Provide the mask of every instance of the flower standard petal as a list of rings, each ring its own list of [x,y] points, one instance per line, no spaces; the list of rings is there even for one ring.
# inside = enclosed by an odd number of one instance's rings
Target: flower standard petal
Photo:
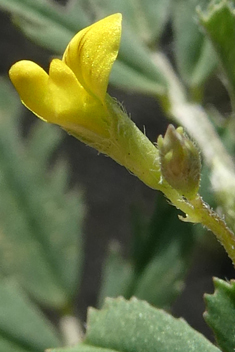
[[[107,89],[110,72],[113,64],[117,56],[119,48],[121,35],[121,21],[122,17],[121,14],[115,14],[110,16],[109,16],[84,29],[74,36],[67,47],[63,56],[63,60],[71,69],[75,74],[78,80],[85,89],[91,94],[104,101],[105,96]]]

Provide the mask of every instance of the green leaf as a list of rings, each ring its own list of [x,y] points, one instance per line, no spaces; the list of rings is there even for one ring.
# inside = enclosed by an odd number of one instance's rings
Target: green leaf
[[[218,344],[224,352],[233,352],[235,349],[235,281],[226,282],[220,279],[215,278],[214,281],[215,291],[213,295],[205,294],[206,308],[206,312],[204,313],[204,317],[207,323],[212,329],[215,335]]]
[[[112,349],[102,348],[95,346],[91,346],[83,344],[81,344],[78,346],[71,347],[56,349],[50,350],[50,352],[117,352],[117,351]]]
[[[156,27],[162,23],[162,29],[168,13],[169,5],[168,1],[153,2],[152,0],[147,0],[143,5],[137,1],[130,1],[121,0],[117,2],[112,2],[105,0],[101,0],[95,3],[91,2],[98,18],[106,16],[114,12],[121,12],[123,16],[123,26],[121,44],[118,59],[114,64],[113,71],[110,78],[110,83],[118,87],[143,93],[153,95],[162,95],[167,88],[166,80],[161,71],[153,61],[151,57],[151,52],[148,46],[156,34]],[[157,14],[155,18],[155,24],[153,25],[153,20],[154,14]],[[151,24],[148,18],[151,13]],[[161,14],[161,21],[157,21]],[[159,34],[160,36],[160,27]]]
[[[90,23],[90,19],[86,11],[84,11],[83,6],[84,1],[78,0],[71,2],[70,6],[66,7],[59,5],[54,1],[42,0],[0,0],[0,9],[10,12],[13,17],[15,23],[22,29],[26,36],[27,36],[36,43],[57,53],[62,53],[65,49],[68,43],[75,33]]]
[[[159,307],[168,308],[184,288],[184,280],[186,272],[186,263],[184,262],[184,258],[180,258],[179,248],[175,243],[171,243],[167,249],[152,259],[139,277],[133,294],[140,299],[146,300],[150,303]],[[174,235],[177,237],[177,233]]]
[[[0,229],[1,235],[0,244],[0,272],[6,276],[14,276],[25,289],[44,305],[60,308],[69,304],[78,287],[83,256],[82,245],[82,223],[84,212],[84,207],[80,192],[74,190],[68,192],[66,182],[68,175],[68,170],[65,163],[57,164],[50,173],[46,170],[51,162],[51,155],[60,138],[54,135],[55,131],[48,126],[47,131],[40,127],[34,127],[39,129],[30,136],[28,145],[19,135],[19,116],[11,113],[15,105],[15,113],[19,111],[19,102],[7,84],[2,80],[0,86],[0,96],[4,104],[0,106],[0,192],[1,196],[0,211]],[[39,151],[41,147],[43,151]]]
[[[134,68],[131,67],[120,60],[117,60],[114,64],[113,68],[111,72],[110,81],[111,84],[121,89],[128,91],[134,91],[140,93],[151,95],[162,95],[165,89],[161,83],[152,79],[148,77],[143,73],[139,72]]]
[[[217,61],[216,56],[212,47],[212,46],[199,27],[196,17],[196,11],[195,11],[197,4],[202,6],[206,4],[208,0],[177,0],[175,3],[172,16],[173,16],[173,28],[176,56],[176,61],[179,72],[184,82],[192,88],[202,85],[216,67]]]
[[[96,20],[108,14],[105,7],[109,4],[103,1],[101,10],[97,9],[97,4],[93,3],[89,6],[84,4],[83,0],[70,1],[66,7],[59,6],[52,2],[45,0],[10,0],[7,2],[4,0],[0,0],[0,8],[11,13],[15,22],[31,40],[38,44],[51,50],[58,54],[62,54],[71,39],[78,31],[92,22],[90,12],[95,11]],[[130,27],[124,23],[124,26],[118,62],[114,65],[114,71],[111,77],[110,82],[116,86],[143,93],[154,95],[161,95],[167,89],[165,79],[160,69],[155,65],[150,57],[151,53],[148,48]],[[153,5],[150,0],[148,10],[150,12]],[[162,5],[162,14],[166,7]]]
[[[170,6],[172,0],[146,0],[142,2],[138,0],[123,0],[115,1],[103,0],[99,0],[95,2],[95,6],[97,8],[97,12],[103,11],[105,15],[118,12],[122,13],[125,24],[129,26],[133,33],[139,37],[143,42],[149,46],[155,46],[157,41],[164,30],[165,24],[169,16],[170,12]],[[94,5],[94,1],[89,1],[91,5]]]
[[[203,42],[201,48],[200,55],[197,62],[194,67],[192,74],[191,81],[190,83],[191,87],[200,87],[212,73],[216,67],[217,65],[217,58],[210,41],[206,39],[205,38]]]
[[[145,351],[152,352],[172,352],[176,351],[185,352],[216,352],[220,351],[203,336],[192,328],[183,319],[176,319],[164,311],[153,308],[146,302],[135,299],[127,301],[122,298],[116,299],[107,299],[105,305],[100,311],[90,308],[88,315],[88,327],[84,343],[72,349],[73,352],[89,351],[102,352],[113,350],[123,352],[141,352]],[[83,348],[88,344],[88,350]],[[89,348],[93,346],[93,350]]]
[[[156,201],[156,207],[150,222],[142,231],[142,235],[135,236],[135,241],[134,260],[137,271],[135,287],[131,294],[139,298],[146,300],[150,303],[159,307],[169,308],[178,295],[184,287],[184,279],[190,265],[191,259],[191,255],[196,243],[196,239],[193,226],[189,224],[185,227],[186,224],[179,221],[177,214],[177,210],[167,203],[163,195],[158,194]],[[140,219],[141,215],[136,218]]]
[[[158,307],[165,308],[169,308],[184,287],[184,280],[191,261],[191,255],[195,245],[196,239],[193,226],[179,221],[177,210],[166,202],[164,196],[159,193],[157,197],[155,210],[150,220],[146,220],[141,212],[135,209],[132,223],[133,227],[133,246],[130,260],[124,260],[121,255],[119,250],[115,247],[111,250],[104,266],[100,298],[101,303],[105,297],[116,297],[121,295],[128,299],[132,296],[145,300]]]
[[[207,13],[199,12],[199,18],[201,23],[205,29],[216,51],[225,73],[229,91],[234,105],[235,103],[235,72],[234,68],[235,54],[234,41],[235,43],[235,11],[232,5],[231,1],[223,0],[215,3],[213,1],[209,8]]]
[[[169,17],[171,5],[173,1],[171,0],[147,0],[143,2],[137,0],[136,22],[139,23],[139,12],[141,11],[143,14],[143,22],[141,31],[142,35],[141,36],[146,43],[150,45],[156,45],[156,41],[159,40],[161,35],[165,28],[165,25]]]
[[[105,297],[116,297],[120,295],[126,296],[128,294],[133,277],[134,273],[133,266],[127,261],[122,258],[120,251],[120,247],[115,243],[111,244],[107,258],[105,261],[102,274],[101,288],[99,294],[99,307],[103,304]]]
[[[46,167],[48,163],[48,155],[52,155],[52,154],[60,143],[62,139],[62,131],[58,128],[54,128],[54,126],[47,124],[35,123],[30,130],[25,143],[29,152],[31,158],[37,160],[37,166],[38,164],[42,167]],[[44,143],[41,143],[43,139]]]
[[[49,347],[59,347],[61,343],[56,333],[50,324],[38,309],[26,296],[14,282],[2,282],[0,284],[0,350],[6,352],[42,352]]]
[[[154,84],[157,88],[155,94],[163,94],[167,88],[167,84],[165,78],[162,73],[160,69],[154,63],[151,57],[151,52],[138,38],[124,23],[123,27],[121,43],[118,59],[123,65],[126,65],[126,72],[129,67],[134,70],[136,74],[148,81],[153,82],[150,86],[150,92]],[[116,82],[111,81],[112,84]],[[115,63],[114,66],[115,69]]]

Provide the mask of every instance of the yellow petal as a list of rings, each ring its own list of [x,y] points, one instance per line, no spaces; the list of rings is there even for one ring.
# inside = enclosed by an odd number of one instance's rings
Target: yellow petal
[[[65,51],[63,58],[64,62],[68,65],[75,74],[81,84],[90,94],[94,95],[103,101],[104,100],[107,89],[110,72],[118,53],[120,43],[121,31],[121,21],[122,17],[121,14],[116,14],[109,16],[82,30],[72,39]]]
[[[9,72],[10,78],[12,82],[19,94],[24,105],[25,105],[32,111],[45,120],[48,113],[48,106],[46,106],[42,103],[44,100],[46,93],[45,87],[47,86],[48,78],[48,74],[39,66],[35,63],[27,60],[23,60],[18,62],[12,66]]]
[[[107,131],[107,122],[105,122],[105,117],[107,113],[100,101],[96,98],[88,94],[86,90],[81,86],[76,77],[69,67],[62,61],[55,58],[51,63],[49,72],[48,91],[48,106],[50,103],[53,107],[54,114],[50,121],[59,125],[72,132],[76,130],[77,134],[79,130],[85,128],[86,130],[90,130],[99,135],[106,135]]]
[[[66,124],[75,123],[79,115],[79,114],[83,114],[84,97],[86,97],[87,93],[77,80],[74,74],[70,69],[65,63],[58,59],[53,59],[50,65],[48,85],[47,88],[47,94],[45,98],[46,105],[51,105],[53,108],[53,116],[50,117],[50,122],[58,124],[65,127]]]
[[[29,61],[21,61],[12,66],[9,72],[10,78],[18,92],[24,105],[32,111],[39,117],[45,121],[57,124],[68,130],[78,133],[80,129],[90,130],[97,134],[107,136],[107,111],[99,100],[93,96],[89,95],[85,89],[81,86],[76,77],[69,67],[62,60],[54,59],[50,65],[49,75],[39,66],[33,62]]]
[[[45,121],[58,124],[68,123],[68,119],[73,120],[75,117],[75,112],[82,110],[82,101],[87,94],[87,93],[77,80],[75,76],[68,66],[60,60],[56,59],[51,61],[49,75],[38,65],[36,63],[26,60],[18,62],[12,66],[9,72],[10,78],[18,92],[24,105]]]

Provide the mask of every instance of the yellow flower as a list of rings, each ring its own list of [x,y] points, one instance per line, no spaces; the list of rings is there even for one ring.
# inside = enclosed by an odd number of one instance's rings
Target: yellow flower
[[[34,62],[24,60],[13,65],[9,72],[10,78],[19,94],[24,105],[44,121],[60,125],[66,131],[85,143],[108,155],[131,171],[151,187],[159,186],[160,175],[157,149],[135,125],[122,109],[119,103],[110,97],[107,93],[107,89],[110,72],[119,50],[121,31],[122,14],[113,14],[78,32],[68,45],[63,56],[62,60],[56,59],[52,60],[48,74]]]
[[[18,62],[12,66],[9,72],[10,78],[18,92],[24,105],[32,111],[40,118],[44,121],[57,124],[73,134],[80,135],[91,139],[93,134],[104,136],[108,136],[108,126],[110,123],[106,103],[106,94],[110,72],[118,53],[120,43],[121,31],[121,14],[114,14],[78,32],[71,41],[65,51],[62,60],[56,59],[52,60],[49,71],[49,75],[40,67],[36,63],[26,60]]]
[[[48,74],[34,62],[28,61],[20,61],[13,65],[9,72],[10,78],[19,94],[24,105],[44,121],[56,124],[80,140],[101,152],[108,155],[120,164],[124,166],[151,188],[158,189],[164,192],[171,201],[184,211],[192,208],[185,202],[181,194],[196,197],[196,193],[199,183],[199,178],[194,176],[194,171],[188,173],[190,183],[182,186],[179,180],[183,171],[190,165],[190,155],[196,153],[189,143],[184,141],[182,133],[172,141],[160,137],[158,141],[159,149],[141,132],[123,110],[120,104],[107,94],[107,89],[110,72],[119,50],[121,31],[121,14],[114,14],[80,31],[69,43],[61,60],[57,59],[52,60]],[[170,181],[172,173],[179,175],[175,182]],[[186,152],[181,148],[186,144]],[[161,166],[159,160],[163,160]]]

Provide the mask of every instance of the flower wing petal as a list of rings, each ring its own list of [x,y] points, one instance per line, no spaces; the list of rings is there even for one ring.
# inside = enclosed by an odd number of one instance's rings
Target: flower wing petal
[[[49,121],[61,126],[67,130],[79,132],[84,129],[92,131],[97,134],[106,135],[107,124],[106,119],[107,111],[99,100],[93,96],[89,95],[85,89],[81,86],[76,77],[69,67],[62,61],[55,58],[51,63],[49,72],[48,91],[48,95],[53,102],[54,110],[53,120]]]
[[[47,95],[46,99],[53,105],[53,109],[54,113],[52,118],[50,122],[64,126],[68,124],[76,123],[78,116],[83,114],[83,103],[84,99],[87,95],[87,93],[77,80],[76,76],[64,62],[58,59],[53,59],[50,65],[48,85],[47,90]]]
[[[74,74],[65,63],[57,59],[53,59],[50,65],[49,75],[38,65],[33,62],[25,60],[18,62],[12,66],[9,72],[10,78],[19,94],[24,105],[36,114],[40,118],[48,122],[63,125],[71,122],[72,124],[76,116],[75,111],[81,112],[83,100],[87,93],[77,80]]]
[[[107,89],[110,72],[113,64],[117,56],[119,48],[121,35],[121,21],[122,17],[121,14],[114,14],[103,19],[77,33],[70,42],[63,56],[63,60],[72,70],[83,87],[92,95],[94,95],[102,101],[104,101]]]
[[[21,98],[23,104],[32,111],[38,116],[44,120],[48,120],[45,117],[51,114],[51,107],[44,103],[46,92],[46,88],[48,81],[48,74],[39,66],[35,63],[31,61],[26,60],[22,60],[14,64],[9,71],[9,75],[12,82],[19,94]]]
[[[81,86],[72,70],[62,61],[58,59],[53,59],[50,65],[49,75],[38,65],[30,61],[21,61],[12,66],[9,72],[11,80],[19,94],[24,105],[34,112],[38,117],[47,122],[57,124],[70,131],[78,133],[83,129],[92,131],[97,134],[107,136],[107,112],[100,100],[88,94],[86,90]]]

